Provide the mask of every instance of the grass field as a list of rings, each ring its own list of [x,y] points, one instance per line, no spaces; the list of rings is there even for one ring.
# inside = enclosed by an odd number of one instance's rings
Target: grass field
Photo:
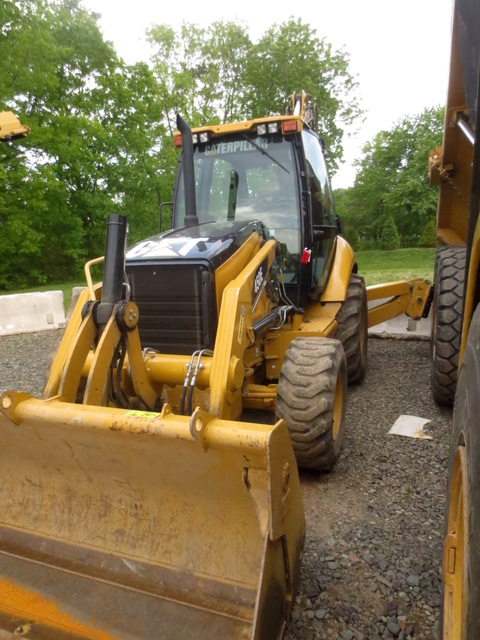
[[[364,276],[367,286],[402,279],[424,278],[433,281],[433,275],[435,252],[435,248],[407,248],[390,251],[373,250],[357,252],[358,271],[360,275]]]

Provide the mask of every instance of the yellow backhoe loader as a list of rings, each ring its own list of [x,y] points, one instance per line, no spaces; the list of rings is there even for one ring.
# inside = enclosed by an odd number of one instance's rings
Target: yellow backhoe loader
[[[315,132],[315,111],[308,96],[295,93],[286,115],[191,130],[179,116],[175,143],[182,151],[171,210],[171,229],[126,249],[126,218],[109,216],[102,285],[94,285],[87,264],[87,287],[79,300],[54,361],[41,400],[11,390],[0,397],[0,628],[32,640],[73,638],[106,639],[278,639],[284,634],[298,582],[305,528],[297,465],[316,470],[329,470],[338,455],[344,431],[346,384],[360,382],[366,373],[367,326],[405,312],[418,319],[429,305],[430,285],[420,281],[371,288],[369,298],[391,300],[368,312],[365,284],[357,272],[354,252],[339,233],[321,142]]]

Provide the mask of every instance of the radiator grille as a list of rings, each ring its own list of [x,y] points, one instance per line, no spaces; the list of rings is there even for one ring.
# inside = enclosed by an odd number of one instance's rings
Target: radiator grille
[[[198,349],[213,348],[214,332],[216,325],[216,308],[213,290],[213,277],[205,264],[168,264],[131,265],[127,266],[127,273],[132,290],[132,299],[140,308],[139,331],[142,347],[150,347],[162,353],[182,354],[187,355]]]

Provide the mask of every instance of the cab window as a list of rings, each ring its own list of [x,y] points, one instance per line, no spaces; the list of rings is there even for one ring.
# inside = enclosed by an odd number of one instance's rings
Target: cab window
[[[326,268],[329,262],[329,258],[334,246],[335,238],[332,232],[336,225],[332,194],[325,161],[320,142],[317,136],[308,130],[303,130],[302,135],[306,166],[306,174],[310,199],[312,223],[314,230],[324,231],[326,238],[315,240],[312,249],[312,277],[311,286],[315,288],[324,288],[327,273]]]
[[[297,282],[301,246],[299,192],[297,172],[291,140],[280,135],[249,138],[233,135],[226,141],[197,146],[194,151],[197,208],[198,223],[211,222],[261,220],[266,227],[268,235],[280,242],[279,262],[287,282]],[[183,227],[185,212],[183,186],[183,181],[180,176],[175,207],[175,227]]]

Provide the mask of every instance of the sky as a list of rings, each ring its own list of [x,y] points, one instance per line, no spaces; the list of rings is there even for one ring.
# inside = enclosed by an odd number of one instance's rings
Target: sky
[[[195,2],[155,2],[145,0],[83,0],[83,6],[101,15],[99,23],[105,38],[113,43],[117,53],[129,63],[148,61],[149,51],[144,33],[153,24],[168,24],[178,29],[184,21],[204,26],[215,20],[230,20],[245,24],[252,40],[256,41],[273,23],[280,24],[291,17],[299,18],[316,30],[318,37],[328,39],[336,49],[342,48],[350,55],[350,70],[358,79],[361,104],[366,113],[366,118],[359,131],[344,141],[345,161],[332,181],[334,189],[353,185],[355,175],[354,160],[360,159],[362,146],[381,130],[390,129],[403,117],[420,113],[426,108],[445,104],[448,78],[452,1],[448,0],[338,0],[293,3],[280,0],[270,3],[253,0],[232,3],[207,0]]]

